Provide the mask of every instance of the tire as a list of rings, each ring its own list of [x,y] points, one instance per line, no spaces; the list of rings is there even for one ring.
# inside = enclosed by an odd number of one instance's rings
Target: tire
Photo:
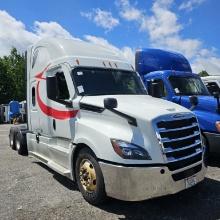
[[[93,205],[98,205],[102,203],[106,200],[107,196],[106,195],[104,181],[103,175],[100,167],[93,152],[87,148],[83,148],[78,154],[76,161],[75,170],[76,179],[78,187],[84,198],[87,202]],[[90,180],[93,184],[89,184],[89,187],[84,185],[83,185],[82,181],[84,175],[82,175],[82,171],[83,167],[82,164],[85,165],[89,164],[90,162],[89,168],[90,172],[86,172],[86,174],[95,171],[95,179],[90,174]],[[91,181],[91,179],[95,180]]]
[[[14,150],[16,150],[15,142],[15,138],[18,131],[18,129],[13,127],[10,129],[9,138],[9,143],[10,147]]]
[[[16,150],[17,150],[19,155],[28,155],[27,145],[26,138],[26,134],[22,134],[21,130],[20,132],[19,130],[16,135],[15,142]]]

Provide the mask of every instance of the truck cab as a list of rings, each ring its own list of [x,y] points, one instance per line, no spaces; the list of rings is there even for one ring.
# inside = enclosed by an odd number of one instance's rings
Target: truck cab
[[[201,141],[200,131],[196,116],[186,108],[176,104],[149,96],[140,77],[131,65],[121,55],[99,46],[81,41],[50,38],[41,40],[27,50],[27,101],[28,129],[22,130],[17,127],[11,129],[9,137],[12,149],[17,149],[19,154],[26,152],[59,173],[77,182],[79,189],[86,200],[94,205],[100,203],[108,196],[122,200],[133,201],[142,200],[159,196],[176,193],[203,181],[206,169],[204,162],[204,147]]]
[[[190,65],[186,58],[182,54],[156,49],[141,49],[136,52],[136,69],[142,77],[150,95],[179,104],[193,111],[198,119],[201,131],[203,136],[203,140],[207,146],[210,153],[220,153],[220,149],[219,145],[220,141],[220,122],[219,99],[218,95],[215,97],[211,95],[199,76],[200,75],[192,73]]]

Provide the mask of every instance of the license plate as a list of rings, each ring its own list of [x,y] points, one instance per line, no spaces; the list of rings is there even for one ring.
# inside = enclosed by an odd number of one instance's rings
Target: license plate
[[[185,184],[186,188],[189,188],[195,185],[196,185],[197,181],[196,176],[193,176],[185,179]]]

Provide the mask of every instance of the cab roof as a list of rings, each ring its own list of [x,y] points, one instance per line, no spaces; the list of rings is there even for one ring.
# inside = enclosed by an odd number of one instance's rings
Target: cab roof
[[[69,39],[53,38],[46,38],[37,42],[33,47],[33,51],[38,48],[44,46],[42,47],[46,47],[50,55],[51,59],[57,59],[62,57],[71,56],[77,57],[92,58],[100,59],[104,58],[106,59],[124,62],[128,63],[123,57],[123,55],[118,52],[109,49],[102,46],[90,43],[80,40]]]

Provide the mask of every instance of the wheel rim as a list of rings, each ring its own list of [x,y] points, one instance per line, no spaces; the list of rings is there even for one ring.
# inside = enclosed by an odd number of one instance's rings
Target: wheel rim
[[[20,148],[20,141],[17,140],[16,143],[16,149],[19,150]]]
[[[83,187],[85,191],[92,192],[96,190],[96,174],[95,169],[92,163],[92,162],[87,159],[85,159],[81,161],[80,166],[80,182]]]

